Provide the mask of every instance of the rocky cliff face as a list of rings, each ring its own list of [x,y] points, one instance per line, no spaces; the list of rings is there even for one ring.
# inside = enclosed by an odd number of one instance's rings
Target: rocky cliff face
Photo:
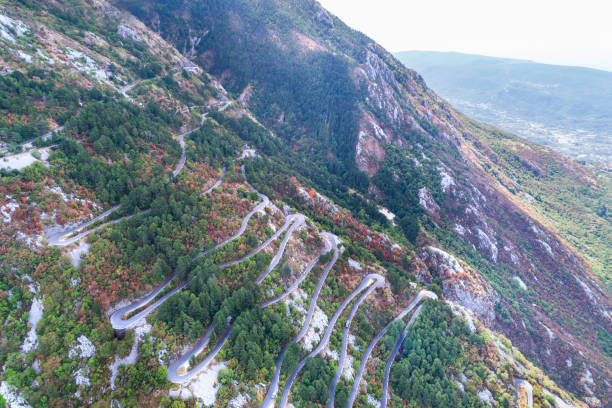
[[[600,396],[604,403],[610,399],[611,357],[603,352],[602,341],[594,333],[599,330],[610,332],[612,328],[610,296],[583,257],[557,234],[555,226],[518,197],[521,185],[492,169],[500,160],[474,130],[473,125],[429,89],[418,74],[401,66],[395,58],[368,38],[351,30],[313,1],[269,2],[266,9],[256,9],[260,2],[249,3],[237,0],[222,5],[196,6],[182,1],[174,11],[156,2],[143,6],[124,1],[136,13],[180,48],[188,38],[205,38],[185,48],[188,56],[206,64],[221,80],[238,94],[249,86],[249,103],[262,123],[281,130],[293,122],[291,139],[284,138],[296,150],[308,145],[308,138],[324,138],[335,131],[328,125],[335,120],[325,116],[314,118],[292,108],[276,95],[264,91],[271,80],[260,72],[277,69],[286,75],[285,57],[291,57],[293,63],[322,54],[347,64],[347,72],[337,74],[348,76],[354,87],[353,101],[358,113],[345,121],[353,121],[354,128],[347,131],[345,144],[327,157],[351,161],[369,177],[371,199],[384,202],[394,212],[406,210],[404,202],[387,203],[376,183],[376,175],[386,167],[395,181],[412,185],[416,183],[390,163],[390,151],[400,152],[415,171],[428,172],[439,185],[418,184],[413,197],[433,224],[422,238],[425,245],[442,245],[437,241],[443,236],[447,237],[444,245],[461,252],[462,261],[470,265],[469,271],[449,276],[439,271],[445,261],[427,249],[421,252],[422,259],[432,264],[427,274],[443,279],[443,294],[469,308],[491,327],[502,331],[526,353],[577,394]],[[239,61],[246,37],[265,48],[267,59],[251,61],[248,70]],[[593,384],[583,387],[577,377],[576,364],[592,372]],[[328,126],[311,133],[301,130],[320,120]],[[269,106],[278,106],[277,112],[265,112],[256,106],[258,100]],[[535,161],[525,158],[529,171],[542,174]],[[569,356],[576,362],[571,370],[565,362]],[[253,28],[254,15],[263,23]],[[299,53],[290,54],[291,47],[298,47]]]
[[[585,260],[555,233],[555,227],[518,200],[512,190],[517,185],[510,180],[499,180],[486,171],[488,160],[495,160],[494,154],[482,145],[447,104],[432,93],[415,74],[404,76],[404,82],[398,81],[391,67],[371,51],[367,51],[364,63],[355,68],[356,75],[367,90],[363,117],[370,119],[361,121],[356,157],[359,167],[369,175],[375,174],[384,162],[384,147],[390,145],[398,147],[410,145],[410,133],[424,131],[420,123],[430,123],[437,129],[434,136],[441,144],[454,146],[459,154],[457,158],[447,155],[432,162],[440,176],[441,199],[437,202],[425,186],[419,192],[419,202],[425,212],[439,227],[453,230],[455,236],[485,259],[491,274],[484,271],[448,276],[439,270],[439,258],[424,250],[423,259],[432,263],[433,273],[442,278],[444,295],[467,307],[489,325],[503,331],[529,356],[560,376],[574,392],[592,395],[588,387],[583,387],[569,371],[565,360],[567,356],[577,356],[584,368],[599,365],[599,389],[604,395],[609,393],[609,386],[604,379],[610,375],[609,358],[601,354],[596,338],[580,334],[595,327],[611,328],[609,296],[599,283]],[[523,283],[517,291],[518,303],[502,297],[496,291],[504,291],[515,277]],[[505,318],[495,314],[494,308],[500,300],[510,315]],[[554,335],[555,345],[551,345],[551,330],[564,335]],[[428,152],[420,148],[412,160]],[[573,320],[584,329],[571,329]],[[525,298],[538,299],[540,304],[527,302]],[[556,311],[553,315],[544,310],[550,306]],[[491,280],[494,287],[487,283],[482,275]]]

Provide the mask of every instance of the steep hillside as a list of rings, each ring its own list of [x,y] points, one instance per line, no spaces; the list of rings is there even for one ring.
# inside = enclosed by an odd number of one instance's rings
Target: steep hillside
[[[408,67],[417,70],[425,79],[430,87],[463,112],[477,119],[517,134],[537,143],[552,147],[558,152],[583,161],[612,161],[611,132],[612,118],[609,107],[612,102],[612,72],[601,71],[587,68],[541,64],[530,61],[498,58],[450,52],[406,51],[395,53],[396,57]]]
[[[561,226],[565,187],[543,195],[558,177],[585,185],[571,200],[586,210],[607,200],[610,181],[510,135],[506,144],[493,131],[460,115],[428,89],[419,75],[402,67],[393,57],[311,1],[120,2],[72,0],[0,2],[1,75],[0,80],[0,137],[4,148],[0,162],[0,321],[0,394],[11,407],[177,407],[366,406],[567,407],[606,406],[610,400],[610,301],[605,234],[610,233],[608,213],[588,212],[600,241],[561,239],[576,233],[578,217]],[[522,159],[541,169],[540,179],[528,176],[507,152],[521,143],[538,153]],[[533,206],[519,188],[534,197],[542,190],[541,205]],[[577,251],[589,254],[597,276]],[[578,199],[584,194],[595,194],[583,205]]]
[[[513,178],[494,168],[499,159],[489,138],[432,92],[417,73],[404,68],[394,57],[364,36],[347,27],[312,1],[275,2],[214,1],[202,2],[141,3],[127,0],[120,2],[221,79],[230,91],[252,109],[256,116],[294,150],[308,155],[314,163],[327,162],[328,170],[342,175],[345,183],[368,197],[392,211],[410,239],[417,218],[428,232],[418,239],[418,246],[438,241],[472,265],[492,286],[495,294],[488,294],[488,301],[464,298],[465,306],[471,306],[493,327],[506,333],[523,351],[574,391],[588,396],[589,391],[580,384],[586,370],[599,372],[600,395],[609,395],[609,387],[604,381],[610,374],[609,335],[610,330],[609,301],[609,268],[600,268],[598,277],[570,241],[559,234],[565,229],[557,224],[562,216],[561,196],[589,195],[606,206],[608,180],[598,180],[590,172],[572,161],[556,159],[551,150],[539,149],[539,161],[558,164],[551,169],[540,169],[528,159],[506,160],[503,167],[520,175],[534,171],[543,181],[532,179],[531,187],[545,193],[559,172],[570,182],[556,186],[562,193],[547,194],[543,201],[559,203],[545,206],[554,216],[543,215],[524,199],[517,176]],[[602,255],[595,263],[608,265],[610,221],[607,215],[585,210],[594,217]],[[454,284],[438,277],[449,297]],[[352,163],[369,177],[353,176]],[[590,204],[571,200],[583,209]],[[568,357],[581,362],[567,366]],[[343,103],[333,103],[340,94]]]

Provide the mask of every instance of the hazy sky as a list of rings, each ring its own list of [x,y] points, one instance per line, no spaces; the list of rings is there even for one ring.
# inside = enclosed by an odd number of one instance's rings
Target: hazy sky
[[[587,66],[612,71],[612,1],[607,0],[319,0],[322,5],[342,19],[350,26],[363,32],[391,51],[420,50],[455,51],[503,57],[527,59],[545,63]]]

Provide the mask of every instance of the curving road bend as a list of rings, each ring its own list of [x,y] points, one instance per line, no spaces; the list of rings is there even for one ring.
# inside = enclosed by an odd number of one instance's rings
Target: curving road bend
[[[68,236],[89,226],[90,225],[107,217],[114,211],[120,208],[120,204],[113,207],[91,220],[79,226],[71,228],[63,232],[48,237],[49,245],[54,246],[64,247],[76,242],[95,231],[107,225],[113,224],[129,218],[135,215],[122,218],[103,225],[92,230],[80,234],[68,240]],[[186,161],[186,153],[184,137],[200,129],[200,127],[196,127],[179,135],[178,139],[181,146],[181,157],[177,166],[173,172],[174,178],[180,173],[184,166]],[[131,101],[133,100],[127,93],[143,80],[138,80],[118,90],[121,94]],[[65,126],[61,126],[50,131],[42,136],[42,140],[47,140],[57,133],[63,130]],[[225,168],[224,168],[220,179],[208,190],[204,193],[208,193],[220,184],[225,174]],[[202,125],[207,117],[207,113],[202,116]],[[31,140],[22,145],[31,147]]]
[[[346,408],[352,408],[357,395],[359,386],[368,360],[375,346],[387,332],[393,323],[404,318],[421,300],[424,296],[433,299],[438,299],[436,294],[427,290],[421,290],[410,304],[374,338],[367,348],[363,355],[357,374],[355,376],[354,383],[348,398]]]
[[[332,259],[322,273],[310,302],[309,309],[302,328],[296,337],[282,349],[280,354],[276,362],[276,366],[274,375],[265,397],[259,408],[269,408],[273,406],[278,390],[283,357],[288,348],[291,343],[296,343],[300,341],[306,333],[310,325],[320,292],[325,281],[330,271],[338,260],[338,252],[336,236],[328,232],[324,232],[320,234],[323,237],[326,247],[326,252],[330,252],[327,248],[331,248],[334,252]]]
[[[382,396],[381,401],[380,408],[386,408],[387,400],[387,394],[389,378],[390,374],[390,370],[393,363],[397,354],[407,335],[408,330],[416,320],[420,314],[422,307],[422,303],[416,310],[405,327],[400,337],[396,343],[385,366],[384,377],[382,387]]]
[[[225,333],[219,341],[217,345],[210,354],[206,356],[204,360],[185,374],[179,376],[178,371],[181,366],[188,362],[192,356],[200,354],[209,342],[210,335],[215,326],[213,324],[204,336],[191,350],[178,360],[170,365],[168,369],[168,379],[175,383],[184,383],[189,381],[208,365],[218,353],[228,339],[232,329],[233,325],[229,325]],[[283,254],[287,242],[293,231],[297,226],[305,221],[305,217],[301,214],[297,214],[291,227],[273,259],[264,274],[255,282],[259,285],[265,277],[274,267],[279,261]]]
[[[146,317],[164,303],[168,298],[188,285],[190,281],[184,282],[147,307],[130,318],[124,319],[123,316],[132,312],[148,304],[168,285],[175,275],[173,275],[168,279],[162,285],[138,301],[117,310],[110,317],[112,327],[116,330],[126,330],[135,327],[142,319]],[[219,266],[225,268],[242,261],[254,255],[262,250],[273,241],[270,239],[244,257],[237,261],[231,261]],[[289,221],[287,221],[284,228],[287,228]],[[276,237],[282,233],[282,228],[279,233]]]
[[[294,282],[287,290],[277,297],[265,302],[260,306],[266,307],[277,303],[282,300],[288,296],[299,287],[299,286],[306,278],[310,273],[313,268],[318,262],[321,256],[327,253],[331,250],[331,246],[328,240],[324,240],[325,246],[323,252],[319,255],[310,263],[299,277]]]
[[[141,308],[149,303],[164,290],[176,275],[171,275],[164,283],[154,290],[140,299],[133,303],[117,310],[110,316],[111,324],[114,329],[120,331],[129,329],[135,327],[141,319],[146,317],[165,302],[169,297],[183,288],[190,282],[188,281],[183,283],[143,310],[128,319],[123,319],[123,316]],[[196,259],[213,250],[235,239],[243,233],[246,228],[249,218],[258,210],[270,202],[266,196],[260,195],[265,198],[264,203],[261,203],[252,211],[245,218],[242,223],[241,229],[234,235],[213,248],[203,252]],[[245,257],[241,258],[242,261],[264,249],[272,241],[271,239],[262,245]],[[220,185],[225,174],[225,167],[220,178],[215,184]],[[219,266],[225,267],[235,264],[230,262]],[[108,224],[103,224],[100,228]],[[86,232],[90,233],[95,230]],[[117,219],[115,222],[121,221]]]
[[[127,93],[129,92],[143,81],[142,79],[139,79],[121,88],[117,89],[121,95],[125,97],[130,103],[135,103],[136,101]],[[154,78],[149,79],[153,81],[159,78],[160,77],[154,77]],[[143,104],[139,103],[137,104],[141,105]]]
[[[69,237],[74,233],[83,230],[92,224],[108,217],[113,212],[117,210],[122,206],[116,205],[87,222],[56,234],[47,237],[49,246],[65,247],[77,242],[83,238],[105,227],[131,218],[137,215],[147,214],[151,210],[146,210],[136,214],[134,214],[114,220],[87,231],[81,232],[73,237]],[[184,137],[198,129],[198,128],[179,134],[179,141],[182,150],[181,157],[177,166],[173,173],[176,177],[184,167],[186,159],[186,155]]]
[[[113,329],[121,331],[122,330],[127,330],[136,327],[141,319],[146,317],[160,306],[171,296],[185,287],[190,282],[188,281],[183,283],[170,291],[158,300],[133,316],[123,320],[123,316],[132,312],[146,305],[154,298],[168,285],[175,275],[174,275],[165,282],[165,283],[143,298],[139,301],[117,310],[111,315],[110,320]]]
[[[260,252],[278,238],[281,234],[285,232],[294,221],[300,217],[304,216],[300,214],[292,214],[287,217],[285,222],[282,227],[277,230],[269,239],[246,255],[238,259],[224,263],[218,266],[225,268],[242,262],[247,259]]]
[[[120,93],[125,97],[128,99],[132,99],[131,98],[128,94],[127,96],[127,92],[131,91],[132,89],[140,83],[142,82],[142,80],[138,80],[136,81],[131,83],[122,88],[119,89]]]
[[[186,354],[178,360],[172,363],[168,367],[168,379],[173,382],[181,381],[183,376],[178,374],[180,367],[189,362],[192,355],[196,355],[202,352],[208,344],[210,340],[210,337],[215,327],[213,323],[207,331],[202,339],[194,346],[190,352]]]
[[[335,324],[344,310],[353,299],[362,291],[371,285],[376,287],[383,286],[385,281],[381,275],[375,274],[369,274],[364,278],[360,284],[342,303],[336,311],[329,323],[318,346],[301,361],[298,364],[288,379],[281,398],[280,408],[285,408],[287,404],[290,392],[293,384],[299,372],[305,365],[308,359],[315,356],[321,352],[327,345],[331,336]],[[360,297],[359,301],[363,301],[364,297]]]
[[[83,232],[74,237],[69,239],[69,236],[74,233],[82,230],[94,223],[102,220],[108,217],[111,213],[120,208],[120,205],[116,205],[99,215],[89,221],[85,223],[68,229],[59,233],[47,237],[49,245],[62,247],[67,246],[75,242],[94,231],[94,230],[98,230],[101,226],[100,226],[93,230]],[[120,220],[116,220],[113,222],[117,222]]]
[[[123,320],[123,316],[147,305],[172,281],[175,275],[173,275],[157,288],[137,301],[114,312],[110,318],[112,327],[116,330],[126,330],[135,327],[138,323],[161,305],[171,296],[185,287],[189,281],[183,283],[166,294],[158,300],[129,318]],[[175,383],[184,383],[189,381],[212,361],[224,345],[231,334],[232,326],[228,324],[228,328],[211,353],[195,367],[184,374],[178,374],[178,370],[194,355],[200,354],[207,346],[214,326],[210,327],[205,335],[191,350],[178,360],[170,365],[168,376],[169,380]],[[288,231],[275,256],[262,276],[257,279],[256,283],[260,283],[279,262],[283,254],[290,236],[297,227],[305,222],[305,217],[301,214],[292,214],[286,218],[284,225],[275,232],[272,237],[245,256],[237,260],[225,263],[219,266],[223,268],[239,263],[261,251],[284,232]],[[264,201],[257,205],[243,220],[240,230],[234,235],[212,249],[214,249],[235,239],[243,233],[249,220],[254,213],[262,209],[269,204],[269,199],[264,195],[257,193]],[[326,269],[323,278],[325,277],[337,259],[336,241],[330,233],[324,236],[327,252],[332,245],[335,251],[333,262]],[[317,297],[324,278],[319,284],[316,293]],[[308,273],[314,267],[314,262],[308,267]],[[255,191],[251,185],[247,181],[248,186]],[[221,176],[221,180],[225,173],[225,168]]]
[[[152,301],[174,278],[177,274],[173,274],[157,288],[131,304],[115,311],[111,316],[111,322],[113,329],[120,330],[126,329],[126,320],[122,319],[123,316],[132,312],[144,306]],[[205,192],[206,193],[210,192],[215,187],[221,184],[225,175],[225,167],[224,167],[221,175],[212,188]],[[204,252],[201,256],[227,243],[236,238],[236,236],[232,236],[227,240],[217,245],[216,247]],[[109,223],[100,226],[93,230],[85,232],[89,234],[109,224]],[[113,221],[116,222],[133,217],[133,215]],[[144,317],[154,310],[154,308],[144,315],[141,315],[140,318]],[[244,224],[246,229],[246,224],[243,220],[243,226]],[[83,238],[79,236],[77,240]],[[164,301],[168,298],[164,297]],[[160,306],[161,304],[156,305]]]
[[[186,160],[186,153],[184,137],[198,130],[199,128],[199,127],[185,132],[179,135],[178,139],[182,150],[181,157],[178,164],[176,168],[173,172],[173,176],[177,176],[183,168],[185,164]]]
[[[310,303],[306,318],[303,327],[294,340],[294,342],[299,342],[307,332],[314,312],[315,307],[323,285],[330,271],[337,261],[339,255],[337,245],[336,236],[328,232],[323,232],[322,235],[326,241],[332,245],[333,255],[332,259],[325,269],[318,283]]]
[[[136,302],[117,310],[111,315],[110,319],[113,329],[118,330],[127,330],[136,327],[140,321],[151,313],[165,302],[168,298],[188,285],[190,281],[183,283],[166,294],[158,300],[128,319],[123,319],[123,316],[148,304],[174,279],[175,275],[169,278],[159,287]],[[211,353],[196,366],[185,374],[178,374],[179,368],[187,362],[192,356],[200,354],[208,344],[214,325],[212,325],[201,340],[187,353],[168,367],[168,379],[173,382],[179,384],[188,382],[210,363],[224,346],[232,331],[232,325],[229,325],[227,329]],[[267,246],[261,246],[244,259],[248,258]],[[277,258],[281,254],[284,249],[280,249],[277,253]],[[299,221],[299,217],[290,219],[285,225],[295,219]],[[303,218],[303,215],[297,214]]]
[[[189,360],[193,355],[197,355],[202,352],[209,342],[210,336],[214,329],[214,325],[211,325],[203,338],[187,353],[180,359],[168,366],[168,378],[171,382],[179,384],[187,382],[193,378],[213,360],[222,348],[231,334],[232,327],[230,324],[211,353],[205,357],[202,361],[193,368],[184,374],[178,374],[178,370],[185,364],[188,364]]]
[[[209,188],[205,191],[204,190],[204,194],[208,194],[214,190],[216,188],[221,185],[225,176],[226,172],[226,168],[224,167],[223,166],[220,178]]]
[[[130,215],[110,222],[97,227],[89,231],[83,232],[71,238],[69,236],[78,231],[85,229],[90,225],[107,217],[114,211],[120,208],[120,205],[116,205],[89,221],[85,223],[62,232],[47,237],[50,246],[64,247],[77,242],[86,236],[108,225],[111,225],[130,218],[139,214]],[[178,138],[182,150],[181,157],[177,166],[172,173],[175,178],[182,170],[186,162],[186,153],[184,137],[200,129],[200,126],[180,134]],[[142,81],[139,80],[120,89],[120,92],[127,98],[131,100],[127,93]],[[42,140],[47,140],[54,134],[64,129],[64,125],[49,132],[42,136]],[[224,167],[220,178],[212,187],[204,192],[208,193],[216,187],[220,185],[225,175],[225,169]],[[207,117],[207,113],[202,116],[202,125]],[[24,143],[24,146],[31,145],[31,141]],[[141,214],[146,214],[149,210],[138,213]]]
[[[263,201],[255,207],[244,217],[242,221],[241,226],[237,232],[227,239],[223,241],[211,248],[203,251],[196,259],[207,254],[236,239],[242,235],[245,231],[248,225],[250,218],[256,213],[262,210],[269,205],[270,201],[268,197],[262,194],[257,194]],[[205,193],[210,193],[213,189],[221,184],[223,179],[225,175],[225,166],[222,172],[221,177],[212,187],[208,189]]]
[[[295,214],[294,221],[291,226],[287,231],[283,240],[280,245],[278,250],[276,254],[264,272],[256,279],[255,283],[261,284],[271,271],[277,266],[281,259],[284,253],[287,244],[292,235],[296,228],[304,224],[305,220],[305,216],[301,214]]]
[[[121,315],[127,314],[134,310],[144,306],[156,297],[176,276],[176,274],[174,274],[169,277],[158,287],[152,291],[135,300],[133,303],[128,306],[114,310],[111,314],[114,314],[118,312],[122,312]],[[130,310],[127,309],[130,308]]]

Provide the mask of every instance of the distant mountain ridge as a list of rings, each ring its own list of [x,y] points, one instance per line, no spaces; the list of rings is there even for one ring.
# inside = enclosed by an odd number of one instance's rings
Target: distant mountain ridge
[[[581,67],[549,65],[526,60],[509,59],[451,52],[419,51],[405,51],[394,54],[407,67],[417,70],[432,88],[464,113],[508,131],[514,132],[531,140],[551,147],[562,153],[580,160],[591,161],[612,161],[612,72]]]

